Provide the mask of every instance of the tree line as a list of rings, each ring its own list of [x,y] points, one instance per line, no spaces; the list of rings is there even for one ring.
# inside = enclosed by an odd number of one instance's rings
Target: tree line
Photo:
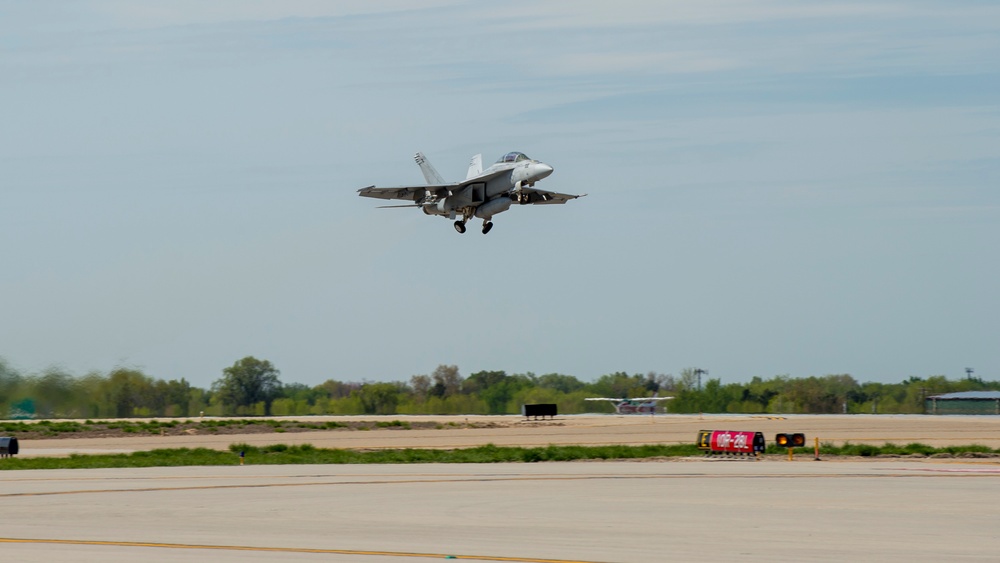
[[[268,361],[246,356],[225,369],[209,389],[197,388],[184,379],[160,380],[133,368],[118,368],[106,373],[93,372],[79,377],[54,368],[35,374],[21,375],[0,358],[0,418],[105,418],[282,415],[363,414],[518,414],[523,404],[556,403],[560,413],[613,412],[611,403],[585,401],[589,397],[629,397],[673,396],[663,407],[669,413],[750,413],[771,414],[872,413],[895,414],[924,412],[924,397],[943,393],[976,390],[1000,390],[1000,382],[989,382],[975,376],[951,381],[944,376],[912,377],[899,383],[860,383],[848,374],[800,377],[780,375],[765,379],[757,376],[744,383],[722,383],[720,379],[699,380],[699,369],[683,369],[678,376],[653,372],[644,374],[608,373],[589,383],[565,374],[508,374],[503,371],[479,371],[464,378],[455,365],[439,365],[433,372],[397,382],[348,382],[331,379],[313,387],[299,383],[281,383],[279,370]]]

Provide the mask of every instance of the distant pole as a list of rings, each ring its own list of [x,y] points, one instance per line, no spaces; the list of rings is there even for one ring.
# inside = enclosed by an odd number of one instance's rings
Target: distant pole
[[[698,390],[700,391],[702,390],[702,386],[701,375],[708,375],[709,373],[708,371],[700,368],[695,368],[694,372],[698,379]]]
[[[701,377],[703,374],[708,376],[708,371],[700,368],[695,368],[694,373],[698,379],[698,388],[699,394],[698,398],[699,416],[700,420],[702,417],[702,399],[701,394],[702,388]]]
[[[972,374],[974,373],[974,369],[970,367],[965,367],[965,371],[967,375],[967,379],[972,379]]]

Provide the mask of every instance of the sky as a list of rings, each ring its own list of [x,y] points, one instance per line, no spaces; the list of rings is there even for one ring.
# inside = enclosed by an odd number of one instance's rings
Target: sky
[[[25,374],[57,368],[76,374],[126,367],[208,388],[227,366],[248,355],[272,361],[284,382],[400,381],[452,364],[465,376],[481,370],[569,374],[587,382],[612,372],[676,374],[697,366],[727,384],[759,377],[850,374],[860,381],[898,382],[912,376],[1000,377],[1000,6],[986,1],[507,1],[183,1],[147,3],[119,0],[0,3],[0,358]],[[459,236],[447,220],[410,209],[376,209],[381,201],[357,197],[359,187],[423,184],[412,156],[420,150],[448,180],[464,179],[470,156],[481,152],[487,164],[507,151],[522,151],[556,170],[537,187],[587,196],[560,206],[521,206],[496,216],[488,237],[475,225]]]

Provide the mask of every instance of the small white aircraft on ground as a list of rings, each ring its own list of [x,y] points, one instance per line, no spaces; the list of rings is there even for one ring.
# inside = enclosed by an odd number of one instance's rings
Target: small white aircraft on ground
[[[454,227],[460,233],[466,232],[466,222],[474,216],[483,219],[482,233],[486,234],[492,229],[492,216],[509,209],[514,202],[522,205],[533,204],[561,204],[582,196],[547,191],[534,188],[534,184],[554,172],[552,167],[518,152],[508,152],[486,170],[482,170],[482,154],[476,155],[471,159],[466,180],[447,184],[421,152],[413,156],[428,183],[422,186],[382,187],[370,186],[358,190],[360,196],[384,199],[409,200],[411,204],[384,207],[420,207],[426,215],[438,215],[454,220]],[[458,213],[463,218],[456,220]]]
[[[659,406],[657,401],[670,400],[674,397],[654,397],[644,398],[586,398],[585,401],[609,401],[614,403],[613,405],[617,414],[654,414]]]

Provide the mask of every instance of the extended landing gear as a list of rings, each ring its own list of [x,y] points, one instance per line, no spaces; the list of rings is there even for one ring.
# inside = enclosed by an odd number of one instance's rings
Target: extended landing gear
[[[487,221],[483,223],[482,232],[484,235],[490,232],[490,231],[493,227],[493,223],[491,221]]]
[[[458,220],[454,222],[454,227],[457,232],[463,235],[466,231],[465,221],[459,220]]]

